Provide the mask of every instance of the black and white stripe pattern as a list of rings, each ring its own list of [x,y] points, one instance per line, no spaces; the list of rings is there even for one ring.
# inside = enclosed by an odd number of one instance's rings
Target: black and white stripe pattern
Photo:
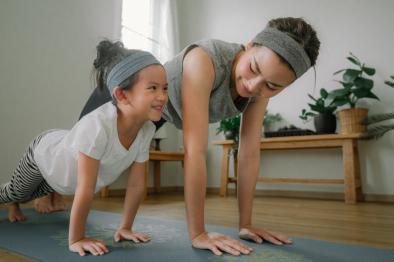
[[[0,185],[0,203],[7,203],[11,202],[22,203],[41,197],[55,191],[49,185],[44,179],[38,168],[36,163],[34,159],[34,150],[44,135],[52,131],[48,131],[43,133],[38,136],[32,141],[19,162],[18,166],[15,170],[10,182]]]

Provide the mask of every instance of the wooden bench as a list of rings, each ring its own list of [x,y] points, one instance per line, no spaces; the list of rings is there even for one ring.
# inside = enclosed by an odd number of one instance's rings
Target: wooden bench
[[[341,135],[343,134],[332,134],[330,135],[320,135],[294,136],[270,138],[262,138],[260,144],[260,150],[276,150],[301,149],[342,148],[344,179],[329,179],[283,178],[258,177],[258,182],[289,183],[327,184],[344,184],[345,203],[352,204],[363,200],[361,180],[360,177],[360,170],[357,141],[361,134]],[[226,196],[228,192],[228,183],[237,183],[237,171],[234,172],[235,177],[229,177],[229,159],[231,150],[235,143],[231,140],[221,140],[219,141],[213,141],[213,144],[222,146],[223,150],[221,173],[221,181],[220,196]],[[237,169],[237,163],[234,162],[235,169]]]
[[[158,150],[151,150],[149,154],[149,160],[146,165],[145,172],[145,184],[147,185],[147,181],[149,173],[149,161],[153,161],[154,186],[154,193],[158,193],[160,192],[160,188],[161,172],[160,163],[163,161],[181,161],[183,166],[184,154],[184,153],[179,151],[179,152],[160,151]],[[147,194],[147,187],[145,189],[145,197]]]
[[[153,161],[154,186],[154,190],[155,194],[160,192],[160,188],[161,170],[160,165],[161,161],[182,161],[182,165],[183,163],[184,157],[184,153],[180,151],[171,152],[167,151],[154,150],[150,150],[149,155],[149,159],[146,163],[145,174],[145,183],[146,185],[144,195],[147,196],[147,181],[149,173],[149,161]],[[108,186],[101,189],[101,197],[108,197],[109,193],[109,188]]]

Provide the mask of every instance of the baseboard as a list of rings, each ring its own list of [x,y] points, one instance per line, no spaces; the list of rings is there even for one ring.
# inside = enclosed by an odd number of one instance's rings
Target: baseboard
[[[344,200],[344,194],[339,192],[328,192],[306,191],[282,190],[267,190],[257,189],[255,192],[255,196],[283,197],[292,198],[318,199],[327,200]],[[366,193],[368,194],[364,194],[364,198],[366,202],[373,202],[394,203],[394,195],[370,194]],[[177,186],[171,186],[167,187],[160,187],[160,193],[176,193],[183,192],[183,187]],[[125,192],[125,189],[109,189],[109,196],[117,197],[118,196],[124,196]],[[215,194],[219,195],[220,189],[215,187],[207,187],[207,193],[211,194]],[[229,196],[235,196],[235,189],[229,189],[228,192]],[[150,194],[154,193],[154,188],[148,187],[148,193]]]

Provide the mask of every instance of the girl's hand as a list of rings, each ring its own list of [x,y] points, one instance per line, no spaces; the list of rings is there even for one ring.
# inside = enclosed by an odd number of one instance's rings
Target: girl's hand
[[[251,248],[232,238],[223,234],[213,232],[209,233],[208,232],[204,232],[193,239],[192,242],[193,247],[201,249],[209,249],[216,255],[222,255],[221,250],[233,255],[238,256],[241,254],[249,254],[252,250]]]
[[[267,241],[277,245],[288,244],[292,244],[292,240],[283,234],[270,231],[262,229],[259,229],[251,227],[244,227],[240,229],[239,233],[239,237],[242,239],[247,240],[251,240],[257,243],[262,243],[263,241]]]
[[[150,236],[144,233],[132,232],[131,230],[125,229],[121,229],[117,230],[114,236],[114,240],[117,242],[124,240],[130,240],[136,243],[144,242],[148,242],[151,240]]]
[[[85,251],[87,251],[91,253],[91,254],[95,256],[104,255],[104,254],[109,252],[109,251],[104,242],[100,240],[84,238],[70,245],[69,246],[69,250],[73,252],[79,253],[80,256],[85,256]]]

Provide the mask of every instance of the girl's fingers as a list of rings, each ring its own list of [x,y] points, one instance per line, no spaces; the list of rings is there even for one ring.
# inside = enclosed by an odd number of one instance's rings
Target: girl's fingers
[[[209,249],[215,254],[215,255],[220,256],[223,254],[215,245],[210,245]]]
[[[99,242],[96,242],[96,244],[103,252],[108,253],[109,251],[105,244],[101,241],[97,241]]]
[[[83,248],[82,247],[78,247],[77,249],[77,253],[78,252],[80,256],[85,256],[85,252]]]
[[[138,239],[144,242],[146,242],[150,241],[150,237],[148,235],[142,234],[137,234]]]

